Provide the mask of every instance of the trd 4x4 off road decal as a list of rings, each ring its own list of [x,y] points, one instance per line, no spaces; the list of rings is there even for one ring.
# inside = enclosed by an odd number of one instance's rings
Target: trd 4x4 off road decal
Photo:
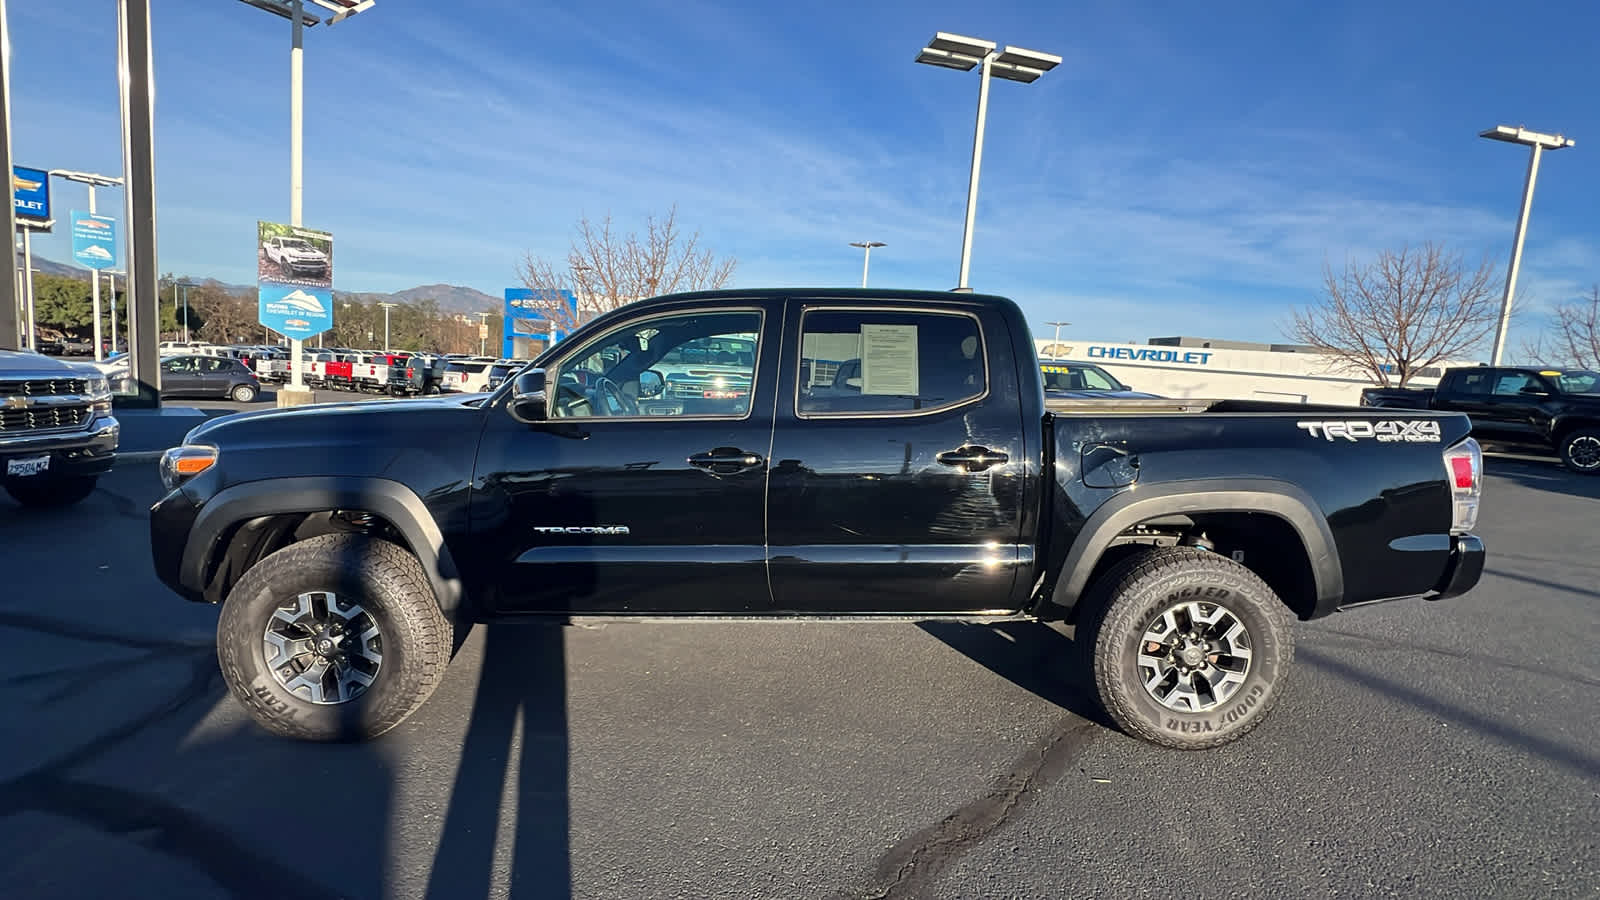
[[[1442,439],[1439,422],[1435,420],[1327,420],[1323,421],[1300,421],[1296,423],[1297,427],[1306,430],[1312,438],[1321,437],[1329,441],[1342,439],[1354,442],[1364,439],[1372,439],[1382,442],[1440,443]]]

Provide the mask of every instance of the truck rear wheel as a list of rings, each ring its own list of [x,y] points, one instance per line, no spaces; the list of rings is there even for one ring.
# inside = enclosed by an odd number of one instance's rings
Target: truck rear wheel
[[[234,695],[263,727],[282,736],[314,741],[360,740],[379,736],[402,722],[432,694],[451,656],[451,626],[440,611],[423,568],[414,556],[394,543],[354,534],[331,534],[295,543],[268,556],[246,572],[226,597],[218,627],[218,656],[224,678]]]
[[[1562,436],[1559,451],[1562,462],[1571,471],[1581,474],[1591,475],[1600,474],[1600,429],[1579,429]]]
[[[1210,748],[1233,741],[1261,722],[1274,703],[1293,656],[1293,634],[1287,609],[1270,587],[1246,567],[1224,556],[1196,548],[1166,548],[1136,554],[1111,569],[1094,588],[1081,636],[1101,702],[1112,719],[1129,734],[1171,748],[1190,750]]]

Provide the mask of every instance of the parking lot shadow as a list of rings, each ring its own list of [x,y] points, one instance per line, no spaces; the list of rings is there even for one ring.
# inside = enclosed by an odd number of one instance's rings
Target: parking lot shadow
[[[1082,718],[1112,729],[1116,727],[1099,702],[1081,653],[1073,640],[1051,625],[1040,622],[1017,621],[992,624],[928,621],[917,624],[922,630],[1003,678]]]
[[[473,898],[494,896],[495,849],[503,820],[511,822],[509,897],[570,898],[568,759],[564,628],[558,625],[510,625],[485,628],[484,656],[468,728],[428,882],[428,898]],[[515,785],[514,808],[506,816],[501,801],[511,783]],[[520,722],[520,752],[512,756]]]

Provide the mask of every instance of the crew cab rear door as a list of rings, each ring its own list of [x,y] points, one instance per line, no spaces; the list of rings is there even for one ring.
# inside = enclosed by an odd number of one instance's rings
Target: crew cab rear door
[[[550,418],[535,425],[520,424],[499,407],[487,415],[473,484],[471,519],[473,553],[483,555],[472,569],[486,574],[492,613],[765,613],[770,607],[765,560],[763,513],[782,300],[721,298],[712,303],[685,301],[628,317],[544,361]],[[668,378],[675,349],[709,337],[743,342],[753,350],[740,371],[695,381]]]
[[[874,300],[872,306],[795,298],[787,311],[768,494],[769,568],[776,613],[887,613],[987,611],[1010,608],[1016,570],[1032,552],[1021,545],[1025,452],[1017,369],[1002,315],[983,304],[917,305]]]

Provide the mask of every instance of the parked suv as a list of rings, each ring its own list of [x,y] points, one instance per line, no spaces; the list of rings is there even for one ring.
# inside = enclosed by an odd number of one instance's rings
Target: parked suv
[[[227,357],[194,354],[163,358],[161,365],[161,397],[218,397],[245,403],[254,401],[260,394],[260,385],[257,375],[242,361]]]

